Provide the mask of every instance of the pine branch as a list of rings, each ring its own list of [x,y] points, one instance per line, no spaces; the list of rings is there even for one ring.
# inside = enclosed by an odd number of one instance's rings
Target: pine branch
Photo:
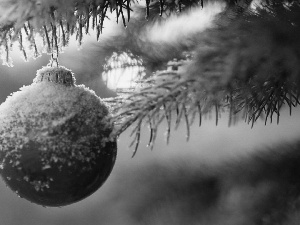
[[[252,80],[247,83],[240,82],[236,79],[231,82],[236,84],[231,87],[216,86],[212,89],[206,87],[210,80],[206,80],[199,76],[198,79],[186,79],[186,74],[173,71],[160,71],[156,76],[144,81],[146,86],[130,96],[117,107],[114,108],[114,113],[113,122],[118,126],[113,135],[118,136],[129,127],[133,126],[132,134],[134,137],[132,144],[135,144],[134,155],[138,148],[141,128],[148,124],[150,128],[150,142],[147,144],[153,148],[157,131],[160,124],[164,119],[167,123],[167,141],[170,137],[171,124],[175,122],[175,130],[183,120],[187,128],[187,140],[189,139],[190,129],[190,125],[194,123],[197,114],[199,118],[199,125],[201,125],[202,115],[215,111],[217,125],[220,113],[225,111],[229,113],[229,125],[242,118],[253,126],[259,118],[265,117],[265,124],[269,118],[272,124],[273,115],[277,115],[277,123],[279,122],[280,110],[283,105],[287,105],[291,110],[300,103],[298,95],[299,89],[295,83],[287,80],[271,80],[275,78],[273,77],[261,83]],[[175,114],[174,121],[170,118]]]
[[[117,21],[121,21],[126,28],[133,12],[133,8],[138,5],[138,1],[134,0],[7,0],[0,3],[0,46],[6,57],[4,57],[4,65],[13,66],[9,54],[11,50],[7,47],[17,40],[20,43],[25,60],[27,60],[28,56],[33,55],[33,59],[41,54],[36,49],[36,37],[42,36],[44,48],[41,53],[48,53],[53,51],[53,49],[61,49],[68,45],[69,39],[71,35],[75,35],[80,45],[84,36],[91,30],[95,30],[97,41],[102,31],[104,22],[112,12],[115,16]],[[146,6],[145,14],[143,20],[146,16],[146,21],[150,21],[158,16],[165,17],[184,11],[196,6],[206,7],[210,2],[227,2],[229,7],[246,2],[246,6],[250,4],[252,0],[182,0],[178,1],[172,0],[155,0],[151,1],[145,0]],[[33,51],[24,47],[27,40],[30,46],[33,46]],[[30,32],[29,37],[27,30],[26,26],[30,26]],[[52,41],[59,40],[57,44]]]
[[[10,49],[6,47],[10,45],[13,41],[19,40],[20,46],[25,46],[25,36],[32,46],[35,46],[35,39],[38,35],[42,37],[46,48],[43,52],[51,52],[55,49],[60,49],[68,45],[70,35],[76,35],[79,44],[81,44],[84,34],[88,34],[91,29],[97,31],[97,41],[102,31],[104,22],[110,13],[115,13],[117,21],[122,21],[123,25],[126,26],[131,17],[132,7],[138,3],[134,0],[38,0],[9,0],[0,3],[0,45],[7,56],[4,61],[8,66],[11,66],[9,55]],[[180,11],[199,4],[203,5],[203,0],[182,1],[164,0],[156,0],[151,2],[146,0],[146,18],[164,14],[166,15],[178,10]],[[153,13],[152,7],[159,4],[159,12]],[[26,59],[28,55],[28,50],[23,47],[22,50]],[[39,56],[34,48],[34,57]],[[23,38],[19,37],[23,34]]]
[[[274,6],[262,9],[257,12],[248,11],[233,20],[224,21],[214,28],[206,31],[198,38],[197,47],[191,58],[185,61],[173,62],[179,69],[174,71],[170,70],[158,71],[155,75],[144,81],[143,86],[125,100],[115,109],[113,121],[117,124],[116,129],[113,135],[117,136],[133,125],[133,142],[135,146],[134,155],[138,148],[140,137],[141,128],[148,124],[150,128],[150,140],[149,145],[153,147],[158,128],[162,121],[167,121],[167,140],[169,140],[172,121],[171,117],[175,115],[175,129],[183,120],[187,128],[187,138],[189,137],[190,127],[198,114],[201,124],[201,116],[215,111],[216,123],[218,123],[219,114],[225,111],[229,113],[229,125],[241,119],[252,125],[260,118],[273,122],[274,115],[278,124],[281,108],[286,104],[291,110],[299,104],[300,70],[300,33],[298,20],[300,5],[296,4],[286,8],[279,6]]]

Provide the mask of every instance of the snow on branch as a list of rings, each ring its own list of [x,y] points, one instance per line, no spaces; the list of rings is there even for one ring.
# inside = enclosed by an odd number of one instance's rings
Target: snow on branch
[[[114,11],[117,22],[120,20],[125,26],[130,19],[133,5],[138,3],[136,0],[0,0],[0,42],[1,52],[3,56],[4,64],[12,67],[12,63],[9,54],[11,50],[13,42],[18,41],[20,48],[26,61],[28,57],[28,52],[33,51],[33,57],[38,57],[40,53],[37,51],[36,37],[41,36],[43,40],[44,52],[50,53],[60,51],[62,47],[67,46],[71,35],[75,35],[80,45],[84,35],[89,33],[91,29],[96,31],[96,36],[98,40],[104,26],[104,20]],[[203,6],[203,0],[185,1],[162,0],[156,1],[151,1],[145,0],[146,6],[146,18],[150,16],[150,7],[154,4],[160,3],[160,15],[167,11],[173,11],[180,10],[199,3]],[[29,43],[28,49],[25,43],[27,39]]]
[[[260,118],[264,118],[265,122],[275,120],[279,122],[281,108],[286,104],[291,110],[299,104],[300,82],[300,31],[299,27],[300,5],[296,3],[288,6],[276,6],[245,12],[234,19],[222,20],[216,23],[219,25],[200,33],[195,50],[190,52],[191,57],[183,61],[174,61],[170,64],[173,70],[157,71],[154,76],[143,81],[142,87],[120,102],[119,107],[115,107],[113,120],[117,125],[113,135],[119,135],[129,127],[133,127],[133,145],[135,145],[134,156],[138,148],[142,128],[147,124],[150,128],[149,146],[153,147],[159,125],[165,120],[167,124],[167,143],[170,139],[171,125],[175,120],[175,129],[183,120],[187,128],[187,140],[190,133],[190,126],[198,116],[200,126],[202,115],[215,112],[217,124],[221,112],[226,111],[229,115],[229,125],[241,119],[252,125]]]
[[[197,119],[200,127],[201,126],[202,116],[213,111],[216,115],[215,119],[217,125],[220,114],[225,111],[229,113],[229,126],[242,118],[253,126],[259,118],[264,117],[266,124],[268,119],[272,122],[274,115],[279,123],[280,110],[285,103],[291,109],[299,104],[299,87],[293,82],[283,78],[280,80],[273,76],[261,82],[261,80],[252,79],[247,82],[242,82],[236,79],[231,81],[232,85],[227,87],[223,86],[217,81],[213,79],[208,79],[202,76],[188,78],[183,71],[165,71],[157,72],[155,76],[144,81],[144,87],[129,96],[126,100],[120,99],[119,107],[114,108],[113,122],[117,125],[113,135],[118,136],[129,127],[133,127],[132,134],[134,136],[132,145],[135,145],[134,156],[138,148],[140,140],[141,130],[146,124],[150,127],[150,136],[148,145],[153,148],[158,128],[162,121],[167,121],[167,143],[169,142],[172,124],[175,122],[174,128],[176,129],[183,120],[187,128],[186,135],[188,141],[190,134],[190,127]]]
[[[9,51],[14,41],[19,41],[20,45],[20,49],[23,53],[26,60],[27,58],[27,50],[24,46],[25,39],[30,42],[29,50],[33,49],[35,58],[38,56],[36,41],[37,36],[41,36],[43,40],[43,45],[45,48],[45,52],[51,53],[54,51],[59,52],[63,46],[67,46],[71,35],[75,35],[80,45],[84,34],[88,34],[90,29],[97,30],[97,39],[102,31],[104,19],[107,17],[107,11],[115,11],[118,19],[120,16],[125,24],[130,17],[130,0],[81,0],[69,0],[65,1],[59,0],[19,0],[13,1],[7,0],[0,2],[0,28],[1,32],[0,39],[0,44],[6,56],[4,60],[10,66]]]

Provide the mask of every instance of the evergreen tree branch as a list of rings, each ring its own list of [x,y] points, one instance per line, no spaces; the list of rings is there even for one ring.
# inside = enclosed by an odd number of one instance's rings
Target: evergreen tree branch
[[[13,66],[9,57],[9,47],[14,41],[18,40],[23,47],[24,38],[19,38],[22,34],[26,33],[27,38],[31,45],[35,47],[35,40],[36,36],[42,36],[44,43],[47,47],[43,52],[51,52],[55,49],[60,49],[68,45],[70,35],[75,35],[80,45],[85,34],[89,33],[90,29],[97,31],[97,41],[102,32],[104,21],[108,16],[109,13],[115,13],[117,22],[121,20],[124,26],[126,26],[131,17],[132,7],[137,4],[137,0],[5,0],[0,2],[0,46],[7,56],[4,59],[4,65]],[[173,12],[182,11],[196,5],[201,4],[203,7],[203,0],[183,0],[179,1],[169,0],[160,0],[150,1],[146,0],[146,17],[148,20],[157,15],[166,16]],[[159,12],[155,12],[152,8],[159,8]],[[38,56],[34,48],[34,57]],[[30,53],[30,49],[22,49],[23,52],[28,50]],[[54,40],[62,40],[58,43]],[[27,56],[30,55],[25,52]],[[30,32],[27,32],[28,28]]]
[[[116,109],[113,120],[117,124],[114,135],[118,135],[132,125],[135,146],[134,155],[137,151],[141,129],[146,123],[150,126],[150,146],[153,147],[157,130],[163,120],[167,120],[168,140],[170,135],[171,117],[175,112],[175,128],[184,120],[187,128],[187,138],[189,134],[189,128],[197,114],[201,116],[215,111],[217,124],[220,112],[225,111],[229,113],[229,124],[242,119],[253,126],[260,117],[272,122],[275,115],[278,124],[281,108],[286,104],[291,110],[299,104],[300,52],[300,41],[299,19],[300,5],[297,3],[286,6],[276,4],[254,11],[244,11],[238,18],[230,19],[224,22],[224,15],[221,15],[222,21],[215,27],[204,32],[198,37],[195,50],[191,52],[192,58],[185,61],[180,61],[178,65],[179,69],[175,71],[166,70],[157,72],[154,76],[147,79],[143,82],[144,87],[138,90],[130,96]]]

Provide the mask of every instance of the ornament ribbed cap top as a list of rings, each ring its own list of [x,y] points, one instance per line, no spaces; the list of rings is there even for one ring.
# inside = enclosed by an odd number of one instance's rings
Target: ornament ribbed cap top
[[[33,81],[34,83],[47,82],[51,82],[61,84],[67,86],[74,86],[76,81],[74,76],[72,72],[66,68],[61,66],[57,67],[53,67],[47,66],[37,71],[37,74],[34,80]]]

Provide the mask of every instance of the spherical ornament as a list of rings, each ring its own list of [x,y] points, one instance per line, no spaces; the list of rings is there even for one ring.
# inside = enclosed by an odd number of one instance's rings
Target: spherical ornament
[[[114,165],[117,152],[116,140],[109,137],[113,127],[109,119],[109,112],[107,106],[90,90],[82,85],[75,85],[75,80],[71,72],[63,67],[45,67],[37,71],[37,75],[32,85],[22,87],[19,92],[12,93],[0,107],[0,173],[6,184],[21,197],[38,204],[46,206],[61,206],[70,204],[83,199],[93,193],[102,185],[109,175]]]

